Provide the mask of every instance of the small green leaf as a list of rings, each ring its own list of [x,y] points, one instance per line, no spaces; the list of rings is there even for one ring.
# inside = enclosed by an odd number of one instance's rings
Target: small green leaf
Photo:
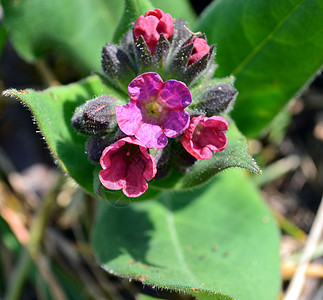
[[[189,192],[165,192],[155,199],[133,204],[123,208],[113,206],[107,202],[101,202],[92,236],[92,244],[99,260],[107,271],[113,274],[132,278],[156,287],[165,288],[193,294],[202,299],[276,300],[280,285],[279,250],[279,236],[277,228],[272,217],[263,203],[256,189],[239,170],[232,170],[223,173],[204,186]]]
[[[98,95],[107,94],[111,94],[120,99],[124,99],[116,91],[104,85],[101,81],[98,76],[92,76],[83,81],[65,86],[50,88],[44,91],[39,92],[29,89],[20,91],[13,89],[5,91],[2,95],[21,101],[27,105],[33,114],[41,131],[45,138],[52,152],[58,160],[60,164],[67,173],[86,190],[90,193],[94,195],[93,182],[93,176],[96,165],[91,162],[85,153],[85,144],[88,137],[80,134],[71,126],[71,119],[76,107],[82,104],[87,100],[94,98]]]
[[[122,12],[123,5],[120,0],[111,0],[107,1],[95,0],[91,1],[85,0],[60,0],[50,1],[36,0],[20,1],[2,0],[4,15],[4,24],[16,49],[25,60],[29,61],[33,61],[49,52],[66,56],[68,59],[75,63],[75,68],[80,68],[85,71],[100,71],[100,56],[102,47],[111,40],[114,30]]]
[[[125,6],[124,4],[124,9],[123,14],[120,20],[116,30],[114,34],[113,41],[115,43],[119,43],[122,38],[127,31],[132,27],[132,25],[140,15],[144,15],[146,11],[154,9],[153,8],[153,6],[149,0],[124,0]]]
[[[292,97],[306,85],[323,65],[323,2],[319,0],[264,1],[250,0],[216,0],[210,5],[201,16],[199,21],[196,25],[195,30],[205,32],[209,42],[216,44],[217,50],[216,62],[220,65],[216,72],[217,78],[232,75],[236,77],[235,86],[239,93],[232,116],[241,131],[250,136],[255,136],[267,125]]]

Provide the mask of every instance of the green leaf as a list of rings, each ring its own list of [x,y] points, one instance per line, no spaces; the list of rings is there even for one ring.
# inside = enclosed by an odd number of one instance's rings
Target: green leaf
[[[150,185],[157,188],[170,188],[178,190],[185,189],[189,189],[201,185],[212,178],[216,174],[225,169],[232,167],[238,167],[243,168],[259,175],[261,172],[256,163],[248,152],[248,145],[246,139],[238,130],[233,121],[230,120],[229,128],[226,134],[228,139],[228,143],[226,149],[220,152],[215,152],[212,158],[210,159],[198,161],[185,174],[177,172],[173,170],[170,176],[164,179],[158,180],[153,180]],[[225,117],[228,121],[228,116]]]
[[[4,12],[4,24],[8,32],[15,47],[23,58],[28,61],[33,61],[49,52],[64,55],[74,63],[76,68],[80,68],[86,71],[101,70],[100,63],[101,50],[105,43],[110,41],[118,21],[122,13],[123,3],[119,0],[111,0],[107,1],[95,0],[91,1],[85,0],[60,0],[50,1],[36,0],[20,1],[2,0]]]
[[[196,15],[191,5],[190,1],[186,0],[175,0],[177,1],[171,0],[151,0],[152,4],[157,8],[161,9],[165,12],[171,14],[173,18],[178,19],[176,18],[181,18],[188,22],[189,25],[192,26],[195,24],[196,19]]]
[[[266,126],[290,99],[310,81],[323,64],[323,2],[319,0],[264,1],[250,0],[217,0],[212,3],[202,15],[195,29],[205,32],[209,42],[216,44],[217,48],[216,62],[220,65],[215,75],[219,78],[233,74],[236,78],[235,85],[239,93],[232,116],[241,131],[250,136],[255,136]]]
[[[136,203],[123,208],[117,208],[105,202],[101,202],[92,236],[92,243],[97,256],[103,267],[110,273],[135,279],[158,288],[166,288],[193,294],[202,299],[276,300],[280,286],[279,255],[279,234],[273,219],[254,186],[239,170],[232,170],[223,173],[206,185],[189,192],[166,192],[154,200]]]
[[[3,25],[0,25],[0,56],[1,56],[3,49],[5,45],[7,36],[6,31]]]
[[[71,125],[71,119],[76,107],[82,104],[86,101],[102,94],[110,94],[114,95],[120,99],[123,99],[116,91],[102,84],[98,76],[92,76],[83,81],[65,86],[50,88],[44,91],[39,92],[29,89],[21,91],[13,89],[5,91],[2,95],[20,100],[27,105],[33,114],[41,131],[45,138],[52,152],[58,160],[63,169],[77,182],[90,193],[94,195],[93,180],[93,176],[96,165],[90,162],[85,153],[85,145],[87,137],[78,133]]]
[[[114,34],[113,41],[115,43],[119,43],[125,33],[132,27],[132,23],[135,22],[138,17],[143,14],[147,11],[153,9],[153,7],[150,1],[148,0],[124,0],[125,6],[123,13],[116,30]]]

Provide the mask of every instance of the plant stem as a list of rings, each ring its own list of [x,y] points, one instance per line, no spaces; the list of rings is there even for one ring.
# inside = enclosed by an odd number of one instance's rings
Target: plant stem
[[[21,298],[20,296],[29,271],[29,269],[31,265],[31,258],[26,248],[23,248],[22,251],[21,255],[20,255],[18,264],[15,269],[12,275],[12,280],[11,280],[8,288],[7,293],[4,298],[4,300],[17,300]]]
[[[4,300],[19,300],[25,282],[31,265],[32,260],[37,261],[38,257],[40,253],[40,248],[41,244],[44,234],[46,226],[56,202],[56,198],[57,192],[61,186],[64,179],[62,177],[55,186],[55,188],[46,196],[44,198],[35,216],[30,229],[30,233],[29,240],[26,246],[22,251],[19,260],[18,264],[13,274],[12,280],[9,286]]]

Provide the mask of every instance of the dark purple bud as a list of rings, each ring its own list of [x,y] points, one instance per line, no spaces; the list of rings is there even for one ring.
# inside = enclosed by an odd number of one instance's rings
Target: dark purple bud
[[[169,147],[166,147],[162,149],[153,149],[156,151],[152,154],[151,152],[153,151],[149,152],[155,157],[157,166],[157,172],[155,178],[157,180],[164,178],[169,174],[170,170],[170,154]]]
[[[226,113],[231,110],[238,92],[230,84],[224,83],[220,83],[213,85],[204,87],[198,94],[197,92],[194,98],[194,102],[191,107],[199,111],[204,111],[206,116],[209,117],[221,113]]]
[[[134,41],[133,30],[128,30],[122,39],[121,44],[120,44],[122,49],[127,53],[128,53],[131,58],[134,58]]]
[[[118,99],[113,96],[109,95],[104,95],[102,96],[88,101],[84,104],[76,109],[71,121],[73,126],[80,132],[84,134],[96,134],[116,127],[117,123],[115,112]]]
[[[108,81],[113,85],[121,89],[127,93],[127,86],[136,75],[134,69],[133,64],[129,56],[122,48],[117,46],[113,44],[106,44],[102,50],[102,55],[101,62],[103,70],[106,76]]]
[[[86,145],[86,152],[89,158],[94,161],[97,162],[99,162],[101,156],[104,149],[110,144],[111,144],[108,139],[105,136],[95,135],[91,137],[90,137],[87,142]]]
[[[187,152],[182,145],[178,140],[176,140],[172,143],[171,154],[171,159],[173,163],[173,167],[178,171],[183,173],[187,172],[190,167],[195,163],[197,159]]]
[[[187,24],[184,20],[180,19],[176,19],[174,25],[173,36],[172,43],[172,47],[174,52],[177,52],[179,48],[186,44],[189,39],[192,35],[192,32],[188,29],[188,25]]]

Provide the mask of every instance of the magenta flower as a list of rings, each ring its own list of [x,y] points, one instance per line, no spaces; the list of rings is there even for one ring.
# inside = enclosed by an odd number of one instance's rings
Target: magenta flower
[[[116,115],[118,124],[121,130],[127,135],[134,136],[144,144],[147,148],[164,148],[168,143],[167,137],[174,138],[183,132],[189,126],[189,114],[184,109],[190,104],[192,100],[190,92],[185,84],[176,80],[170,80],[164,83],[159,74],[152,72],[142,74],[137,77],[129,84],[128,89],[130,97],[129,103],[121,107],[116,106]]]
[[[196,158],[202,160],[211,158],[213,154],[211,150],[218,152],[224,150],[227,144],[227,138],[224,132],[228,129],[228,125],[227,121],[223,118],[219,116],[213,116],[209,118],[201,115],[197,117],[192,117],[189,127],[181,138],[181,142],[186,151]]]
[[[146,11],[145,16],[141,15],[137,20],[134,27],[134,35],[137,40],[141,35],[142,35],[151,53],[153,54],[155,50],[158,41],[160,37],[160,34],[164,34],[164,36],[168,39],[173,35],[173,31],[174,23],[172,16],[168,13],[165,14],[161,9],[157,9],[150,11]]]
[[[189,59],[188,65],[190,65],[197,61],[210,51],[210,47],[207,43],[205,39],[201,38],[195,38],[193,41],[193,48],[192,53]]]
[[[99,178],[103,186],[104,186],[108,189],[115,190],[123,189],[124,194],[129,197],[137,197],[143,194],[147,190],[148,186],[147,181],[151,180],[155,175],[157,171],[155,158],[148,153],[148,150],[140,141],[133,137],[125,137],[105,148],[100,159],[100,163],[103,169],[99,173]]]

